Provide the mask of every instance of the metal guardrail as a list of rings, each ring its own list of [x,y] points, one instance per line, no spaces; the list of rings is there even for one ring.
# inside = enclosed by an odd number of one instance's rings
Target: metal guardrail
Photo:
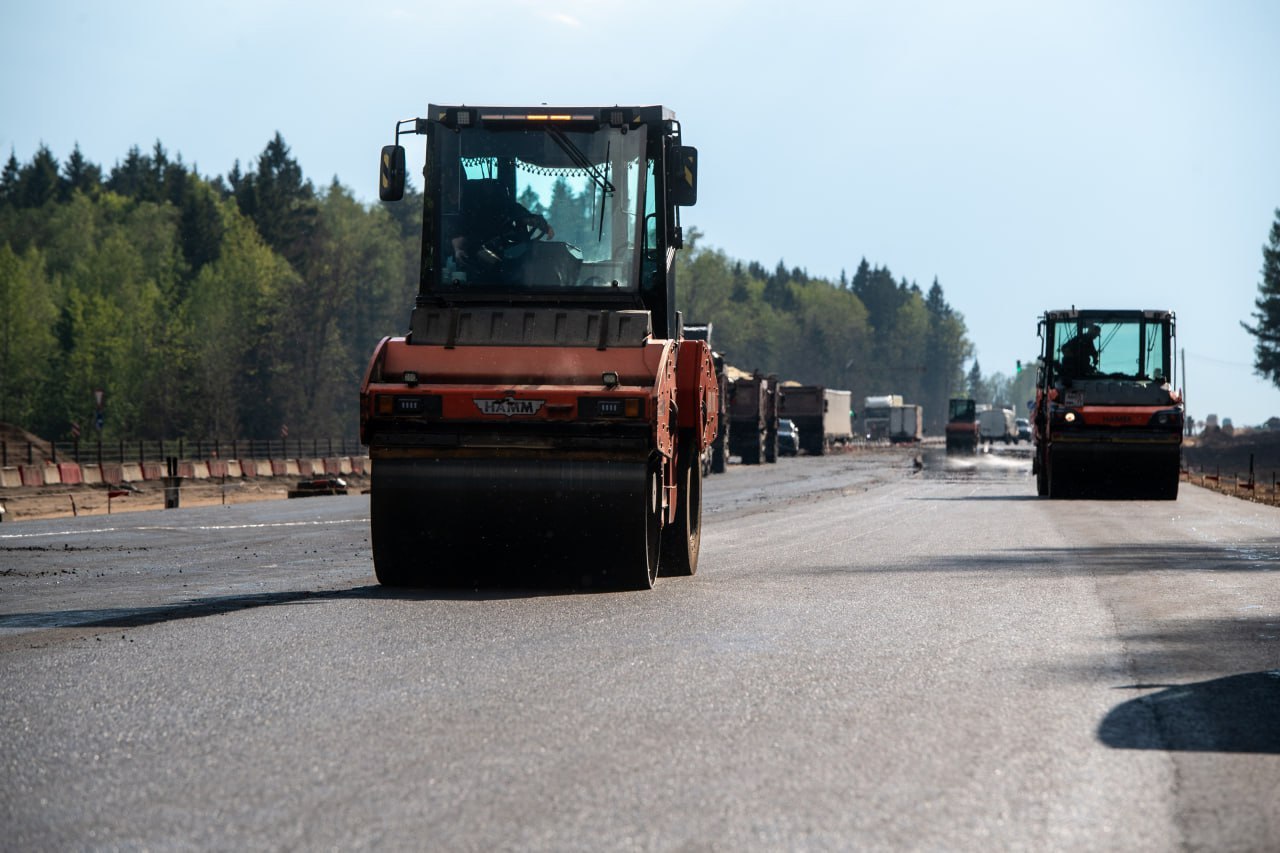
[[[364,455],[363,445],[355,438],[311,438],[204,440],[190,441],[182,438],[170,440],[58,442],[48,443],[0,441],[0,466],[32,465],[44,462],[71,462],[87,464],[164,462],[173,457],[185,460],[313,458]]]

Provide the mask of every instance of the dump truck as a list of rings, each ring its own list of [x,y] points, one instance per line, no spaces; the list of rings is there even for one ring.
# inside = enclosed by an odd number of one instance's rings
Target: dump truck
[[[978,429],[980,441],[986,443],[1002,442],[1006,444],[1016,442],[1017,438],[1016,416],[1012,410],[998,406],[994,406],[978,413]]]
[[[766,376],[758,372],[747,373],[729,365],[726,369],[729,380],[729,400],[726,407],[730,423],[728,445],[730,454],[738,456],[743,464],[753,465],[763,462],[776,463],[778,452],[778,414],[777,399],[778,389],[776,376]]]
[[[947,453],[976,453],[979,444],[978,421],[978,407],[976,401],[970,398],[950,398],[949,403],[949,415],[945,430],[945,444]]]
[[[697,570],[700,546],[701,454],[716,434],[719,401],[711,353],[707,342],[682,338],[672,265],[682,240],[679,210],[696,202],[697,149],[682,145],[680,126],[671,110],[656,105],[585,108],[432,106],[425,117],[397,122],[394,143],[381,149],[380,198],[389,203],[404,198],[406,159],[401,134],[425,136],[421,277],[406,334],[384,338],[373,351],[360,391],[360,431],[372,461],[370,503],[373,564],[379,583],[392,586],[469,584],[491,578],[539,579],[560,574],[575,585],[647,590],[660,575],[691,575]]]
[[[1175,367],[1176,321],[1172,310],[1097,310],[1073,309],[1047,311],[1038,323],[1041,345],[1033,419],[1034,452],[1033,463],[1038,495],[1051,498],[1091,495],[1175,500],[1178,493],[1185,414],[1182,394],[1171,385]]]
[[[784,383],[781,390],[779,405],[780,416],[792,420],[799,431],[801,448],[810,455],[822,455],[828,450],[850,443],[853,439],[852,418],[852,392],[827,388],[819,385],[803,385]]]
[[[718,389],[718,429],[711,445],[703,453],[704,462],[703,467],[704,474],[725,473],[729,453],[728,444],[728,432],[730,424],[727,408],[729,396],[729,381],[726,371],[726,364],[723,354],[712,348],[712,358]],[[708,322],[704,324],[685,324],[684,333],[686,339],[703,340],[711,346],[713,323]]]
[[[864,436],[869,441],[880,441],[889,437],[891,424],[890,420],[893,407],[904,405],[904,398],[900,395],[877,395],[864,398],[863,414],[864,418]]]
[[[922,409],[920,405],[908,404],[901,404],[890,407],[889,427],[887,435],[891,443],[905,443],[918,442],[923,439]]]

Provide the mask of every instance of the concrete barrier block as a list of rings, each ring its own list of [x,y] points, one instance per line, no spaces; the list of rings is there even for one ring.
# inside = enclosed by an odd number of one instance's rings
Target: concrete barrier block
[[[292,460],[296,467],[296,473],[301,476],[311,476],[316,473],[313,469],[312,460],[306,459]]]
[[[274,475],[274,471],[275,463],[271,460],[260,460],[254,460],[257,476],[264,477],[270,477]],[[280,465],[283,470],[283,461]]]
[[[223,475],[235,478],[241,478],[245,475],[243,466],[239,460],[228,460],[223,463],[225,467],[224,471],[219,476]]]
[[[98,485],[103,483],[102,471],[99,465],[95,464],[86,464],[81,466],[83,482],[90,485]]]
[[[282,471],[282,475],[287,476],[301,476],[301,471],[297,459],[284,460],[284,470]]]
[[[24,465],[19,467],[21,474],[22,485],[27,486],[44,486],[44,471],[42,465]]]
[[[0,467],[0,487],[9,488],[18,487],[22,485],[22,479],[20,470],[15,466]]]
[[[124,463],[120,466],[122,482],[136,482],[144,480],[144,466],[137,463]],[[155,479],[159,479],[160,475],[160,467],[158,463],[154,466],[157,472]]]
[[[188,475],[196,479],[204,480],[209,479],[210,474],[209,463],[204,461],[197,461],[192,464],[192,473]]]
[[[228,470],[228,464],[226,460],[218,460],[210,460],[206,463],[208,477],[214,479],[221,478],[227,476]]]
[[[55,464],[49,463],[45,463],[42,467],[42,474],[45,485],[57,485],[61,484],[61,475],[59,467]]]
[[[122,465],[116,463],[103,463],[101,474],[104,483],[109,484],[118,484],[124,481]]]
[[[60,477],[60,482],[65,485],[77,485],[83,483],[83,479],[81,466],[76,463],[58,463],[58,469]]]
[[[158,480],[167,475],[166,467],[163,463],[157,462],[144,462],[135,466],[138,470],[138,479],[149,480]],[[126,469],[130,465],[135,463],[126,463]]]

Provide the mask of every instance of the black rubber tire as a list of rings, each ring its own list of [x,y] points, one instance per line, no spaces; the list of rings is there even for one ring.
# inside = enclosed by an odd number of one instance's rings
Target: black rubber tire
[[[725,473],[729,455],[729,423],[727,414],[721,414],[717,435],[712,445],[712,473]]]
[[[1046,467],[1043,459],[1037,452],[1036,465],[1036,479],[1037,495],[1040,497],[1047,497],[1048,493],[1048,483]]]
[[[712,448],[711,473],[716,474],[720,474],[725,472],[727,455],[724,448],[724,440],[718,437]]]
[[[694,436],[690,430],[680,434],[681,449],[678,456],[677,469],[677,511],[675,521],[662,530],[662,546],[659,566],[661,576],[691,576],[696,574],[700,549],[700,521],[702,497],[702,480],[700,466],[688,463],[692,450],[682,449],[693,445]]]
[[[778,459],[778,437],[776,431],[770,431],[766,433],[764,456],[766,463],[776,463]]]

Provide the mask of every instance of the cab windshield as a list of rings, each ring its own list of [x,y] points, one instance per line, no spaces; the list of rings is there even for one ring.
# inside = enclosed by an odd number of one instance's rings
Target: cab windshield
[[[436,134],[433,160],[441,183],[437,220],[438,255],[436,289],[454,292],[569,293],[608,295],[637,290],[639,269],[636,261],[643,235],[641,212],[653,205],[651,176],[645,158],[647,128],[604,128],[589,132],[523,125],[519,129],[468,128]]]
[[[1161,383],[1168,381],[1169,355],[1166,350],[1167,338],[1164,325],[1159,321],[1135,320],[1060,323],[1056,325],[1053,346],[1057,375],[1064,379],[1106,378]]]

